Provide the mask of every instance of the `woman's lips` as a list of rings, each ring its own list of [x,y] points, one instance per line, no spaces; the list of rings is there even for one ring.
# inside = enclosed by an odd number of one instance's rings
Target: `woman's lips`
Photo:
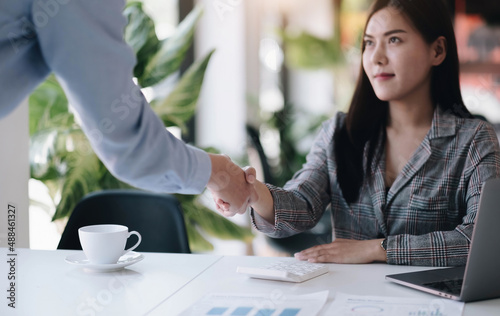
[[[375,79],[380,80],[388,80],[394,77],[395,76],[394,74],[386,73],[380,73],[375,75]]]

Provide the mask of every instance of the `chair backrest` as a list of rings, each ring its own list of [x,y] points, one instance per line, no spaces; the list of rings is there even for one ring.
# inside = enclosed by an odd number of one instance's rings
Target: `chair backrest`
[[[250,165],[257,169],[257,170],[261,169],[263,175],[263,179],[259,179],[266,183],[275,184],[273,176],[271,172],[271,168],[269,164],[268,159],[265,153],[262,145],[260,139],[258,130],[250,125],[246,125],[247,134],[248,140],[247,144],[249,148],[252,148],[256,150],[258,154],[257,161],[252,161],[253,157],[249,154]]]
[[[178,201],[173,195],[152,193],[136,190],[105,190],[92,193],[86,196],[78,203],[70,217],[59,242],[58,249],[81,249],[78,234],[78,229],[83,226],[101,224],[118,224],[127,226],[130,231],[138,231],[142,237],[142,242],[135,250],[141,252],[157,252],[190,253],[187,234],[182,210]],[[127,249],[136,241],[133,236],[127,243]]]

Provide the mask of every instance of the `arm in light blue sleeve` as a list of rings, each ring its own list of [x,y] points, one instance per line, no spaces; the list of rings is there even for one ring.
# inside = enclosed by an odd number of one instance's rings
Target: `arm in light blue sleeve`
[[[203,151],[187,145],[169,133],[161,121],[152,110],[137,86],[132,81],[133,69],[136,61],[132,49],[123,41],[123,31],[127,22],[122,13],[124,0],[86,0],[84,1],[67,1],[49,16],[46,8],[40,7],[41,2],[35,0],[32,9],[33,19],[42,13],[49,17],[45,23],[35,24],[41,50],[46,63],[55,74],[65,91],[71,105],[79,117],[83,129],[90,141],[94,150],[111,172],[120,179],[134,186],[153,191],[190,194],[200,193],[208,182],[211,172],[211,164],[209,156]]]

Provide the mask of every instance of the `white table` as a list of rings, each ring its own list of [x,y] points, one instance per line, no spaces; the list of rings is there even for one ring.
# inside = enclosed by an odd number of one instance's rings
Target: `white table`
[[[435,296],[400,286],[386,281],[384,276],[388,274],[428,269],[421,267],[393,266],[384,264],[354,265],[345,265],[331,264],[329,274],[299,284],[252,279],[235,272],[238,265],[258,265],[278,259],[269,257],[197,255],[144,253],[145,259],[118,272],[106,273],[86,273],[81,268],[65,263],[64,258],[76,251],[42,251],[19,249],[16,270],[18,279],[17,290],[16,315],[177,315],[207,294],[217,292],[226,292],[246,294],[257,293],[271,293],[275,295],[304,294],[328,289],[330,293],[325,310],[332,301],[336,292],[361,295],[393,296],[423,298],[435,298]],[[464,316],[500,315],[500,299],[465,304]],[[0,268],[0,288],[5,289],[7,285],[7,252],[5,248],[0,248],[1,261]],[[2,294],[0,309],[0,315],[10,315],[6,300]],[[292,258],[278,258],[282,260],[295,260]]]
[[[16,306],[15,313],[7,306],[6,291],[8,284],[7,248],[0,248],[0,287],[2,291],[0,302],[0,315],[142,315],[154,308],[180,288],[195,278],[208,267],[221,258],[222,256],[145,253],[143,260],[120,271],[105,273],[86,272],[81,267],[65,263],[65,257],[79,252],[67,250],[45,251],[22,249],[17,249],[16,270]]]
[[[349,294],[360,295],[426,298],[434,299],[436,296],[401,286],[385,280],[385,275],[390,274],[430,269],[426,267],[395,266],[384,264],[352,265],[330,264],[329,274],[301,283],[292,283],[253,279],[234,272],[238,265],[258,265],[278,259],[267,257],[251,257],[225,256],[199,276],[176,293],[169,299],[152,311],[147,315],[177,315],[186,309],[208,293],[220,292],[241,293],[269,293],[269,297],[277,297],[281,295],[304,294],[326,290],[330,291],[329,298],[321,315],[328,315],[324,312],[328,309],[337,291]],[[477,316],[500,315],[500,299],[486,301],[466,303],[463,316]],[[292,257],[287,260],[294,260]]]

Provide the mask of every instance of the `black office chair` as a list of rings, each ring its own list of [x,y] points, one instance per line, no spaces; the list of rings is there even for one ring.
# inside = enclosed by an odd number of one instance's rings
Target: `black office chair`
[[[247,137],[247,150],[254,149],[258,154],[255,160],[251,160],[249,154],[249,162],[251,166],[258,170],[261,170],[262,172],[263,179],[258,179],[268,183],[274,183],[274,179],[271,172],[271,169],[262,145],[260,141],[259,131],[251,125],[246,125]]]
[[[59,242],[58,249],[70,249],[81,250],[78,234],[78,229],[83,226],[101,224],[118,224],[127,226],[130,231],[138,231],[142,237],[142,241],[135,251],[144,252],[190,253],[187,234],[181,207],[175,196],[166,194],[159,194],[135,190],[105,190],[92,193],[86,196],[78,203],[70,217]],[[136,241],[135,237],[131,237],[127,242],[126,249],[133,245]]]

